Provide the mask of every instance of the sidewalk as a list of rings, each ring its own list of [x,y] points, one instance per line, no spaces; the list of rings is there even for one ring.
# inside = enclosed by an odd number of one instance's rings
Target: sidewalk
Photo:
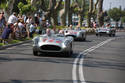
[[[11,44],[3,46],[0,46],[0,50],[1,50],[14,46],[20,45],[25,43],[29,43],[33,41],[31,40],[25,40],[27,41],[18,42],[20,43]]]

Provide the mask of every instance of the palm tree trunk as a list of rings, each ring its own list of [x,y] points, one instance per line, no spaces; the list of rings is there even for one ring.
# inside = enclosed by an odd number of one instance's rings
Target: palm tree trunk
[[[82,14],[78,14],[79,19],[78,24],[81,28],[82,25]]]
[[[90,4],[89,5],[89,10],[87,18],[88,27],[92,27],[91,24],[91,20],[93,8],[93,0],[89,0]]]
[[[98,12],[97,16],[100,28],[104,23],[104,19],[103,12],[103,0],[99,0],[98,7]]]
[[[4,9],[6,19],[7,18],[8,19],[10,15],[11,15],[13,11],[11,10],[13,10],[13,6],[15,2],[15,0],[10,0],[8,1],[7,2],[7,8]]]
[[[62,13],[61,16],[61,25],[64,26],[66,25],[66,18],[68,15],[68,13],[70,5],[70,0],[65,0],[64,7],[64,9],[60,12]]]

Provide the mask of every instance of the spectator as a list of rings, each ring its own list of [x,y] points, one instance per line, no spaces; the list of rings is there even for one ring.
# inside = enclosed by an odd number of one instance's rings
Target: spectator
[[[27,20],[26,21],[26,29],[28,38],[31,36],[28,34],[30,34],[29,30],[30,26],[33,21],[31,16],[28,16]]]
[[[4,29],[2,33],[1,37],[3,41],[3,43],[7,43],[5,42],[8,41],[9,36],[12,31],[11,27],[13,27],[13,24],[8,24]]]
[[[26,21],[26,22],[29,26],[32,22],[32,17],[30,15]]]
[[[36,13],[34,17],[35,23],[35,24],[39,25],[40,21],[39,23],[39,17]]]
[[[18,24],[19,30],[20,28],[20,34],[22,38],[23,36],[23,32],[25,28],[25,25],[23,24],[23,20],[20,20]]]
[[[45,17],[42,21],[42,34],[45,34],[46,32],[46,27],[47,29]]]
[[[93,27],[96,28],[97,27],[97,23],[95,22],[93,22]]]
[[[29,30],[30,37],[32,38],[33,36],[34,31],[35,33],[35,27],[36,27],[34,23],[31,23]]]
[[[76,28],[76,30],[81,30],[79,25],[77,25]]]
[[[56,25],[54,25],[52,30],[51,31],[52,34],[56,34],[57,33],[56,29]]]
[[[13,24],[17,22],[18,20],[18,19],[15,12],[9,17],[8,22],[8,23],[12,23]]]
[[[2,32],[4,27],[6,26],[6,21],[4,16],[4,12],[2,12],[4,11],[0,12],[0,36]]]
[[[14,31],[15,39],[19,39],[21,37],[20,34],[20,30],[18,26],[18,23],[15,23],[14,26]]]
[[[51,26],[49,22],[48,21],[47,19],[46,22],[46,27],[50,27]]]

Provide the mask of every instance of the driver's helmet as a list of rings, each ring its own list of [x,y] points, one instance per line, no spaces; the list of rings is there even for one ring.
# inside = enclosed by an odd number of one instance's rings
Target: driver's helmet
[[[64,30],[60,30],[59,33],[60,34],[64,34]]]
[[[47,36],[51,36],[51,30],[50,29],[46,29],[46,32]]]

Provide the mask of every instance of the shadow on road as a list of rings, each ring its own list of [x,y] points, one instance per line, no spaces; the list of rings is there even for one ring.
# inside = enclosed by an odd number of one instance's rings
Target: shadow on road
[[[11,80],[11,82],[0,82],[1,83],[72,83],[72,80],[65,80],[59,79],[55,79],[53,80]]]
[[[112,69],[125,71],[125,61],[121,60],[109,59],[105,59],[99,58],[87,57],[86,55],[85,59],[86,59],[83,64],[83,66],[88,67],[93,67],[105,69]]]
[[[28,61],[33,62],[31,61],[36,62],[47,62],[54,63],[67,64],[73,64],[73,61],[71,61],[75,59],[74,58],[79,54],[75,54],[75,52],[71,57],[65,58],[67,57],[61,57],[57,56],[59,57],[55,56],[51,56],[47,55],[48,56],[43,56],[28,58],[14,58],[4,57],[0,57],[0,62],[5,62],[18,61],[23,61],[21,62],[25,61],[30,62]]]

